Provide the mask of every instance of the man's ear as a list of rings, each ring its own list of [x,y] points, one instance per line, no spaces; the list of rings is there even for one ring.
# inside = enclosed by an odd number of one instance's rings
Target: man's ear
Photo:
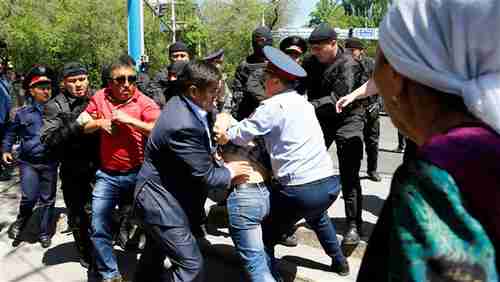
[[[190,98],[195,98],[197,96],[198,88],[194,85],[192,85],[188,87],[187,92],[188,96],[192,97]]]

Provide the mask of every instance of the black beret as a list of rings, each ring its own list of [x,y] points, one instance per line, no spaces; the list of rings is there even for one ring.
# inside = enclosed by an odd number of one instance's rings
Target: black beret
[[[187,46],[184,42],[178,41],[170,45],[169,50],[169,55],[171,55],[175,52],[185,52],[189,53],[189,50]]]
[[[77,62],[68,62],[70,63],[66,63],[63,67],[62,74],[63,78],[70,77],[68,76],[84,75],[88,74],[88,72],[86,68],[81,64]]]
[[[302,54],[306,52],[307,50],[307,43],[302,37],[298,36],[289,36],[282,40],[279,47],[280,47],[280,50],[284,52],[289,48],[293,46],[296,46],[300,48]]]
[[[265,39],[266,40],[265,43],[267,45],[272,45],[273,41],[271,30],[267,27],[266,26],[262,26],[255,29],[252,34],[252,42],[256,42],[257,38],[257,37],[261,37]]]
[[[308,40],[310,44],[314,44],[327,40],[336,40],[337,38],[337,34],[335,30],[328,24],[326,23],[322,23],[315,28],[310,35],[309,40]]]
[[[364,49],[364,45],[362,41],[356,38],[350,38],[345,40],[345,48],[354,49]]]
[[[221,58],[224,54],[224,49],[220,49],[218,50],[213,52],[209,54],[205,57],[202,59],[206,61],[213,60],[219,58]]]

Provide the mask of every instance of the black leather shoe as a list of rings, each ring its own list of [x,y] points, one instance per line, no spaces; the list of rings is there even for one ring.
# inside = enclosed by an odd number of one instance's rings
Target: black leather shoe
[[[296,235],[294,234],[290,235],[284,235],[278,243],[279,244],[289,247],[296,247],[298,244],[298,239]]]
[[[103,279],[102,282],[122,282],[123,280],[121,276],[120,275],[109,279]]]
[[[400,147],[398,147],[392,151],[396,152],[394,153],[404,153],[405,149],[406,148]]]
[[[349,228],[344,235],[344,237],[342,243],[344,245],[355,245],[359,244],[360,240],[360,236],[357,229],[356,225],[350,225]]]
[[[379,172],[373,171],[369,171],[371,172],[367,172],[368,178],[370,180],[376,182],[381,182],[381,176],[377,173]]]
[[[332,263],[331,268],[331,270],[341,276],[348,276],[350,273],[349,265],[347,260],[340,262],[334,260]]]
[[[51,243],[51,239],[47,237],[48,238],[40,238],[40,240],[39,240],[41,245],[43,248],[47,248],[50,247]]]
[[[9,228],[8,233],[9,238],[15,240],[19,240],[20,238],[21,233],[25,226],[27,222],[27,218],[18,218],[16,221],[11,224]]]

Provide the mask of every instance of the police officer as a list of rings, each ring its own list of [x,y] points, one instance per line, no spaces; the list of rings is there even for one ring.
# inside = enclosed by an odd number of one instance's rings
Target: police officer
[[[218,112],[226,112],[230,113],[232,109],[232,104],[233,96],[230,88],[227,83],[228,77],[227,79],[227,74],[223,72],[224,56],[224,49],[220,49],[211,53],[202,59],[215,66],[222,74],[221,84],[219,88],[219,98],[217,102],[217,108]]]
[[[176,62],[189,62],[191,58],[191,54],[188,47],[185,43],[181,41],[177,41],[169,46],[169,56],[170,64],[161,69],[154,77],[149,83],[146,88],[142,92],[146,95],[151,98],[161,107],[164,105],[165,99],[165,92],[168,90],[169,82],[168,76],[169,72],[169,67]]]
[[[88,267],[91,255],[91,243],[89,235],[90,227],[90,211],[88,207],[90,203],[92,187],[97,166],[98,156],[98,136],[94,134],[83,134],[83,129],[77,121],[77,117],[87,106],[90,98],[93,94],[89,88],[88,71],[84,66],[77,62],[69,62],[64,65],[62,72],[64,89],[60,95],[50,101],[45,109],[44,122],[41,132],[41,140],[48,148],[51,157],[61,162],[59,173],[61,180],[61,187],[68,212],[69,226],[73,234],[80,257],[81,266]]]
[[[262,51],[265,46],[270,46],[274,43],[270,29],[264,26],[261,26],[254,30],[252,34],[252,41],[253,53],[240,63],[236,70],[234,80],[231,88],[233,92],[232,115],[238,120],[248,117],[256,108],[262,100],[266,98],[262,90],[258,89],[250,92],[248,85],[249,83],[249,78],[252,73],[258,70],[266,67],[266,59]],[[260,76],[254,76],[254,80],[258,84],[262,78],[263,73],[262,71]]]
[[[215,128],[218,143],[224,144],[229,141],[240,146],[245,146],[256,137],[262,137],[270,155],[274,178],[278,183],[278,188],[271,191],[271,214],[264,232],[264,242],[268,248],[270,259],[274,261],[274,246],[284,232],[286,232],[300,220],[304,219],[317,235],[324,250],[332,259],[331,269],[341,275],[349,275],[349,266],[337,241],[335,227],[326,212],[340,194],[339,180],[334,176],[333,164],[323,140],[320,124],[315,113],[314,107],[295,91],[295,81],[299,78],[307,75],[303,68],[291,58],[276,48],[266,46],[263,51],[269,62],[266,70],[265,93],[268,98],[260,105],[250,117],[230,126],[221,122],[222,126]],[[280,281],[274,268],[274,263],[270,265],[275,279]]]
[[[376,182],[380,182],[381,178],[377,171],[378,155],[378,148],[380,132],[380,127],[379,114],[381,107],[381,101],[379,95],[374,95],[361,100],[361,102],[365,109],[365,123],[363,133],[363,137],[365,145],[365,149],[367,156],[367,174],[369,179]],[[359,62],[362,69],[361,78],[361,83],[365,83],[371,78],[374,67],[374,60],[365,54],[365,48],[363,43],[361,40],[354,38],[350,38],[345,41],[345,47],[350,50],[354,59]]]
[[[358,62],[354,60],[350,54],[337,44],[337,35],[334,29],[327,24],[321,24],[310,34],[309,41],[312,55],[304,59],[303,65],[308,74],[307,78],[303,82],[303,88],[307,93],[309,101],[315,106],[316,114],[319,120],[327,148],[335,140],[337,148],[337,154],[339,161],[339,167],[342,185],[342,190],[345,201],[345,205],[348,228],[344,236],[343,244],[359,244],[362,221],[361,216],[361,209],[362,198],[359,174],[363,152],[362,136],[363,128],[363,106],[358,102],[353,103],[339,114],[336,113],[335,104],[339,98],[350,93],[361,85],[360,77],[361,69]]]

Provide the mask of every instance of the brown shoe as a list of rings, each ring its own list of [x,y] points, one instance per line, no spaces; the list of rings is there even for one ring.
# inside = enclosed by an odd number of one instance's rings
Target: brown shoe
[[[108,279],[103,279],[102,282],[123,282],[123,280],[121,276],[119,275],[112,278]]]

